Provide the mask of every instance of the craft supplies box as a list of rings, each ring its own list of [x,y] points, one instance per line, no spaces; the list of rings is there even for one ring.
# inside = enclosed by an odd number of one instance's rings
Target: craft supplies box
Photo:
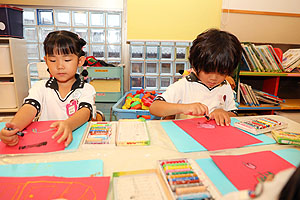
[[[0,74],[12,74],[11,59],[10,57],[9,46],[8,44],[0,44],[0,58],[1,62],[0,67]]]
[[[13,82],[0,82],[0,98],[1,96],[0,103],[0,109],[5,108],[15,108],[17,107],[15,91],[15,87]]]
[[[93,85],[96,91],[96,102],[116,102],[122,97],[123,93],[123,68],[122,66],[120,67],[88,67],[87,69],[88,73],[88,77],[91,79],[90,84]]]
[[[0,36],[11,37],[23,38],[23,9],[6,5],[0,5]]]
[[[154,119],[159,119],[161,118],[150,114],[149,110],[136,110],[122,109],[123,104],[124,105],[127,94],[128,94],[135,91],[130,91],[126,93],[125,94],[112,108],[112,111],[115,116],[116,116],[117,120],[122,119],[137,119],[137,116],[140,115],[149,115],[151,116],[151,120]]]

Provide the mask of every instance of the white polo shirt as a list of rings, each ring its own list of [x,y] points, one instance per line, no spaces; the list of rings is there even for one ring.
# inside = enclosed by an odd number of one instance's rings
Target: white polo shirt
[[[195,103],[199,102],[206,105],[208,108],[210,113],[216,109],[222,109],[226,111],[231,111],[236,113],[237,108],[235,104],[233,92],[230,85],[226,80],[220,84],[212,88],[209,88],[198,79],[196,75],[192,72],[191,74],[169,86],[165,92],[161,95],[157,96],[155,100],[162,100],[170,103],[185,104]]]
[[[29,104],[35,107],[38,111],[37,115],[40,114],[39,121],[58,120],[64,120],[68,118],[74,114],[78,110],[84,107],[90,109],[91,113],[90,120],[93,115],[94,117],[95,107],[95,96],[96,92],[93,86],[85,82],[80,79],[78,74],[76,74],[76,80],[72,87],[70,92],[66,96],[65,98],[61,98],[58,89],[58,85],[56,80],[53,76],[48,80],[42,80],[35,83],[29,91],[29,95],[24,99],[24,104]]]

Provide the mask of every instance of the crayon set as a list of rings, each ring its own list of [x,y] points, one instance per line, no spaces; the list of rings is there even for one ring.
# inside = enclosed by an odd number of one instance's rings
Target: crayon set
[[[213,199],[211,194],[208,190],[207,186],[204,183],[203,178],[200,179],[200,177],[195,169],[196,168],[195,164],[192,164],[190,159],[176,159],[172,160],[159,160],[159,167],[162,175],[169,189],[169,190],[173,197],[173,199],[180,200],[194,200],[209,199]]]
[[[272,132],[271,132],[273,137],[277,142],[277,143],[281,144],[285,144],[296,145],[300,146],[300,133],[284,131],[280,130],[272,130]]]
[[[86,138],[84,143],[87,144],[109,144],[111,143],[112,131],[112,124],[109,122],[105,122],[100,121],[96,122],[90,122],[90,124]]]
[[[271,118],[267,117],[258,117],[260,118],[255,118],[251,120],[237,122],[233,125],[236,127],[240,129],[251,133],[256,135],[259,134],[265,133],[274,130],[282,129],[287,127],[287,123],[281,122]]]

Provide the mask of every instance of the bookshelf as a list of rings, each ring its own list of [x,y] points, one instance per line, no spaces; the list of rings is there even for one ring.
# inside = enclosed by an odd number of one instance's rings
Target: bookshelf
[[[248,106],[242,104],[239,106],[239,110],[244,111],[254,111],[252,112],[260,111],[264,112],[269,113],[273,114],[275,110],[300,110],[300,73],[271,72],[259,72],[243,71],[239,71],[239,78],[242,83],[245,83],[250,85],[254,88],[280,97],[281,98],[285,99],[285,103],[281,103],[278,107],[271,104],[262,104],[259,106],[254,107]],[[267,43],[269,42],[263,43],[253,42],[253,44],[258,45],[265,45],[267,44],[272,45],[273,48],[279,48],[283,51],[281,52],[285,52],[289,49],[300,48],[300,44],[275,43]]]
[[[240,74],[240,81],[251,85],[255,88],[263,91],[283,98],[287,102],[282,103],[278,106],[274,106],[269,104],[262,104],[259,106],[247,106],[242,104],[239,106],[239,110],[264,110],[268,111],[281,110],[300,110],[300,98],[299,93],[297,89],[299,90],[297,84],[291,83],[290,87],[288,92],[286,87],[281,87],[284,81],[288,81],[288,79],[294,79],[293,82],[300,83],[300,73],[291,73],[269,72],[260,72],[240,71],[239,76]]]

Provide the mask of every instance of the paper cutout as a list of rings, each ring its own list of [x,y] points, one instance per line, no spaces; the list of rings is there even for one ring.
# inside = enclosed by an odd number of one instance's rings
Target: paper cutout
[[[241,147],[248,145],[262,143],[262,141],[255,138],[234,127],[230,126],[217,126],[215,120],[206,121],[206,118],[192,118],[194,119],[178,120],[173,121],[175,124],[187,133],[194,139],[208,150],[216,150]],[[205,124],[215,126],[215,128],[203,128],[200,124]]]
[[[5,144],[2,142],[0,142],[0,154],[13,154],[36,153],[40,153],[51,152],[58,151],[66,149],[65,148],[64,142],[58,143],[57,144],[57,140],[61,137],[59,136],[54,139],[51,138],[54,133],[55,135],[56,129],[57,128],[51,128],[50,125],[55,121],[41,121],[39,122],[34,122],[32,123],[21,132],[25,133],[23,137],[19,137],[19,142],[17,145],[13,146],[9,146]]]
[[[69,199],[67,200],[76,199],[100,199],[105,200],[108,192],[109,184],[110,177],[94,177],[74,178],[52,177],[42,176],[44,177],[0,177],[0,195],[0,199]]]
[[[258,182],[264,182],[268,175],[274,175],[283,170],[290,168],[295,168],[295,166],[290,163],[271,151],[265,151],[261,152],[257,152],[243,155],[217,156],[211,156],[211,157],[217,166],[238,190],[252,189],[253,190]]]
[[[239,191],[237,189],[222,172],[210,157],[206,159],[200,159],[196,160],[197,163],[207,176],[212,182],[223,196],[231,192]],[[296,149],[281,149],[279,150],[273,150],[272,152],[276,154],[293,165],[297,167],[300,163],[300,151]]]

